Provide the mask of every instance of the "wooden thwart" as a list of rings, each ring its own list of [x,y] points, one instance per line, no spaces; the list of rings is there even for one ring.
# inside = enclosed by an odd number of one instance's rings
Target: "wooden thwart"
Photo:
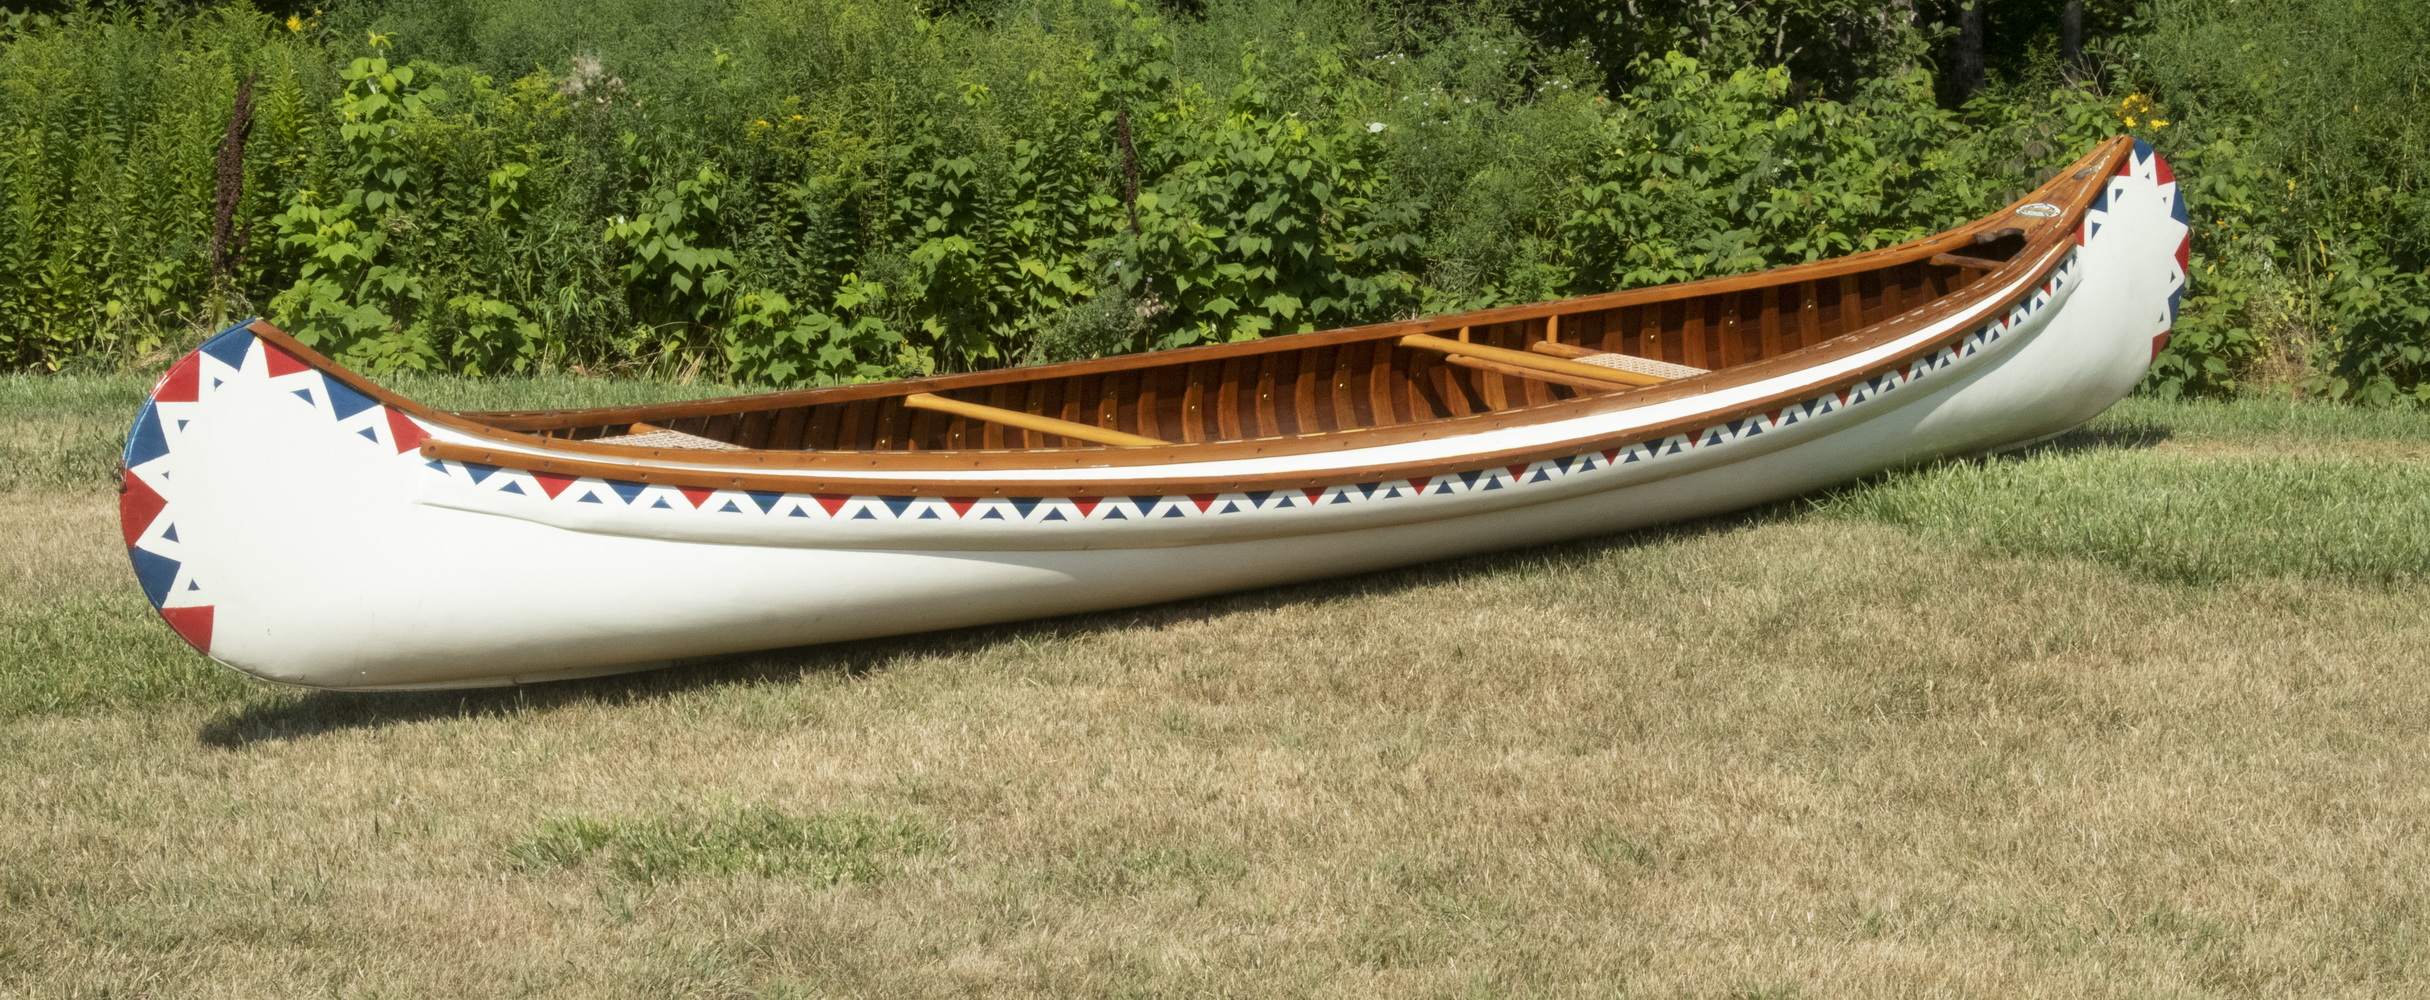
[[[1951,266],[1988,272],[1993,271],[2005,266],[2005,262],[1947,253],[1932,255],[1928,262],[1936,265]]]
[[[929,393],[915,393],[902,397],[902,404],[908,408],[938,412],[1081,441],[1118,447],[1143,447],[1168,445],[1167,441],[1108,429],[1097,426],[952,399]]]
[[[1604,367],[1522,351],[1495,347],[1478,343],[1464,343],[1420,334],[1401,337],[1401,346],[1456,356],[1465,356],[1537,372],[1562,375],[1570,379],[1591,381],[1604,384],[1640,387],[1658,384],[1668,380],[1662,377]]]
[[[1563,374],[1521,367],[1464,355],[1450,355],[1445,360],[1451,364],[1471,369],[1565,386],[1586,391],[1606,392],[1623,386],[1612,381],[1577,378]]]

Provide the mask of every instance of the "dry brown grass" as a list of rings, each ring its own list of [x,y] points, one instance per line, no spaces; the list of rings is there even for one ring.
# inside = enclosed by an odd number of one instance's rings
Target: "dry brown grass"
[[[781,653],[627,678],[473,695],[349,696],[215,688],[0,720],[0,996],[1711,996],[2418,996],[2429,979],[2430,681],[2424,585],[2284,577],[2178,586],[2084,558],[1980,556],[1930,534],[1782,508],[1676,530],[1139,611]],[[766,864],[730,832],[753,817],[873,818],[914,832],[837,879]],[[12,580],[120,572],[104,499],[88,491],[7,524],[9,533],[103,540],[15,547]],[[584,821],[640,838],[693,830],[650,867],[534,855],[555,829]]]
[[[2404,995],[2421,983],[2423,879],[2430,870],[2419,593],[2262,583],[2201,593],[2156,589],[2082,563],[1952,561],[1881,528],[1808,520],[1753,523],[1369,579],[1347,596],[1310,588],[1086,620],[787,655],[668,676],[459,700],[256,696],[250,705],[16,720],[0,770],[0,838],[15,846],[0,888],[0,981],[27,995],[498,995],[1147,994],[2150,995]],[[640,883],[595,869],[526,869],[508,854],[550,816],[646,817],[745,806],[916,817],[945,843],[879,880],[821,889],[750,875]]]

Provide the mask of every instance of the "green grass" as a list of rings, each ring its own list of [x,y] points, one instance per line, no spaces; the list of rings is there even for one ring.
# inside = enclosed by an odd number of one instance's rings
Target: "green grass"
[[[115,430],[14,451],[0,568],[0,842],[0,995],[681,996],[2419,996],[2430,976],[2430,801],[2418,793],[2430,704],[2430,584],[2421,561],[2430,416],[2265,403],[2129,402],[2080,432],[2027,452],[1886,475],[1797,502],[1653,531],[1129,611],[732,657],[654,673],[501,691],[356,696],[269,688],[207,664],[152,618],[123,563],[105,467]],[[36,427],[119,427],[139,379],[12,383],[0,439],[22,443]],[[714,390],[542,380],[473,386],[432,379],[407,391],[455,406],[579,405]]]

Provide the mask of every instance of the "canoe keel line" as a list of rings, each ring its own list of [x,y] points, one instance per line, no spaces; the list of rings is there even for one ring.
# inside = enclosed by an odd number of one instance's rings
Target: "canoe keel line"
[[[442,413],[384,392],[261,322],[226,329],[170,368],[138,415],[123,457],[121,524],[140,585],[172,629],[216,660],[271,681],[330,688],[389,689],[507,684],[637,669],[688,657],[927,630],[1140,604],[1616,531],[1764,503],[1884,469],[2048,436],[2092,417],[2131,390],[2165,342],[2184,288],[2189,230],[2171,171],[2146,145],[2111,141],[2017,205],[1947,234],[1888,250],[1753,275],[1367,328],[1066,365],[653,407],[495,414]]]

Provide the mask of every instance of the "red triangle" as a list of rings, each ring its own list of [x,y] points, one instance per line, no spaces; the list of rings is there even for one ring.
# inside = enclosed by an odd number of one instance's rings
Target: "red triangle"
[[[283,349],[264,342],[264,355],[269,377],[277,377],[312,370],[309,365]]]
[[[423,441],[431,436],[414,421],[398,410],[384,407],[385,415],[399,454],[417,449]]]
[[[1326,487],[1319,486],[1313,487],[1303,488],[1301,492],[1305,495],[1310,505],[1315,505],[1326,490]]]
[[[850,498],[846,495],[814,494],[812,498],[831,516],[835,515]],[[701,500],[694,498],[693,502],[696,507]],[[692,492],[686,489],[687,496]]]
[[[122,530],[126,546],[133,547],[146,531],[165,505],[165,500],[133,473],[126,473],[122,475],[123,488],[120,498]]]
[[[1408,482],[1413,496],[1424,496],[1431,486],[1434,477],[1428,476],[1412,477]]]
[[[199,651],[208,654],[211,645],[214,616],[214,607],[201,606],[159,609],[159,613],[176,633]]]
[[[1190,498],[1196,506],[1202,513],[1206,511],[1213,501],[1218,498],[1219,494],[1191,494]]]
[[[1850,387],[1836,390],[1836,395],[1840,404],[1844,406],[1848,403]]]
[[[684,487],[678,487],[696,509],[717,491],[711,488]]]
[[[2152,339],[2151,361],[2155,361],[2168,345],[2174,331],[2165,331]]]
[[[1079,511],[1082,517],[1087,517],[1102,500],[1102,497],[1075,497],[1070,500]]]
[[[534,477],[539,483],[549,498],[554,499],[569,486],[573,483],[574,477],[545,473],[533,473]]]
[[[975,504],[977,498],[957,497],[949,497],[945,500],[955,512],[958,517],[964,516],[969,508]]]
[[[2182,241],[2176,252],[2176,259],[2180,266],[2181,273],[2190,274],[2190,232]]]
[[[1782,410],[1776,409],[1767,413],[1767,420],[1770,425],[1777,426],[1779,423]]]
[[[1602,452],[1603,459],[1607,465],[1616,463],[1621,452],[1621,449],[1613,449]]]
[[[155,387],[152,397],[157,402],[192,402],[198,400],[198,387],[199,353],[189,354],[169,370]]]
[[[2176,179],[2172,169],[2167,163],[2165,158],[2155,153],[2152,158],[2155,166],[2157,182],[2163,185],[2174,183]]]
[[[1525,463],[1506,467],[1513,481],[1518,481],[1523,477],[1525,472],[1528,467]]]

